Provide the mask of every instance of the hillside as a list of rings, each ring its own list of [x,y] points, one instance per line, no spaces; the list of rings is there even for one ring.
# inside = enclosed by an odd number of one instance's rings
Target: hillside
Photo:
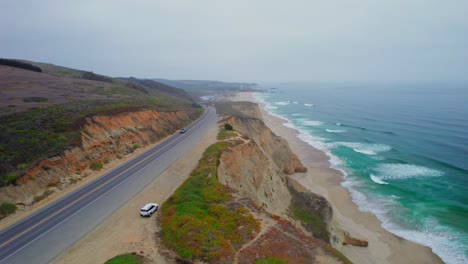
[[[258,84],[252,83],[230,82],[213,81],[205,80],[176,80],[160,79],[156,78],[152,80],[154,80],[161,83],[186,90],[190,94],[195,97],[198,97],[210,95],[216,95],[222,93],[238,91],[245,89],[250,89]]]
[[[129,78],[118,78],[121,80],[133,83],[149,88],[149,89],[174,95],[179,97],[187,99],[191,99],[191,96],[183,89],[173,87],[163,83],[148,79],[139,79],[131,77]]]
[[[20,61],[40,68],[41,72],[0,64],[0,151],[0,186],[12,185],[21,185],[33,178],[58,173],[52,163],[66,165],[65,175],[88,168],[95,163],[102,162],[130,152],[133,148],[155,142],[189,123],[201,114],[201,108],[179,89],[164,85],[164,91],[125,80],[104,76],[89,72],[36,62]],[[6,199],[7,190],[0,189],[0,199]],[[84,159],[77,159],[76,155],[82,155]],[[10,198],[21,196],[12,194]],[[101,141],[104,145],[97,148]],[[56,161],[50,163],[51,158]],[[50,161],[44,166],[46,160]]]

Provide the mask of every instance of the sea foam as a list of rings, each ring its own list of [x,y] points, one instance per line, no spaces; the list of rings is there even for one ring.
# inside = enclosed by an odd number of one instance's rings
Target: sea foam
[[[409,164],[396,164],[388,163],[386,164],[382,164],[378,166],[375,170],[381,179],[386,180],[394,180],[411,178],[418,177],[431,177],[442,176],[443,172],[433,169],[422,166],[415,165]]]
[[[326,129],[327,132],[332,133],[343,133],[347,131],[345,130],[340,130]]]
[[[335,148],[341,146],[353,149],[355,152],[368,155],[376,155],[382,152],[384,152],[388,151],[392,149],[390,146],[383,144],[371,144],[356,142],[336,142],[328,144],[331,148]]]
[[[315,120],[311,120],[306,118],[299,118],[294,121],[298,122],[300,125],[309,126],[319,126],[323,125],[323,122]]]

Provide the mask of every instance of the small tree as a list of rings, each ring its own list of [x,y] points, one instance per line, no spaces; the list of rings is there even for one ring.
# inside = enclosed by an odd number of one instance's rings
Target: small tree
[[[226,123],[224,125],[225,130],[233,130],[233,128],[230,124]]]

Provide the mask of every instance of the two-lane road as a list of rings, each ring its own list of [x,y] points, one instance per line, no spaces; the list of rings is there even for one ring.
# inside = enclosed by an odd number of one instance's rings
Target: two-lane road
[[[177,133],[128,162],[116,168],[90,183],[39,211],[0,232],[0,263],[47,263],[94,228],[132,197],[138,193],[183,154],[197,143],[211,126],[216,125],[217,116],[213,108],[207,108],[206,113],[200,118],[187,127],[187,132],[183,134]],[[135,208],[136,214],[139,208]]]

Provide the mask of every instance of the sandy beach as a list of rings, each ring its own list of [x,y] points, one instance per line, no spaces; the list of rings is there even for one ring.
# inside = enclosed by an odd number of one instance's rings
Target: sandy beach
[[[353,201],[349,193],[341,184],[343,177],[341,172],[330,168],[329,158],[325,153],[312,147],[297,137],[298,132],[283,125],[287,121],[269,114],[261,106],[263,119],[267,126],[276,134],[286,139],[289,143],[293,152],[297,154],[304,166],[308,168],[308,172],[304,174],[296,174],[291,177],[309,190],[325,197],[333,207],[333,213],[332,226],[336,226],[348,232],[352,237],[369,241],[369,246],[365,248],[350,246],[340,246],[339,250],[343,253],[354,263],[444,263],[441,259],[429,248],[404,239],[389,232],[381,227],[381,223],[373,214],[361,211]],[[251,92],[241,92],[231,99],[235,101],[248,101],[258,103]]]

